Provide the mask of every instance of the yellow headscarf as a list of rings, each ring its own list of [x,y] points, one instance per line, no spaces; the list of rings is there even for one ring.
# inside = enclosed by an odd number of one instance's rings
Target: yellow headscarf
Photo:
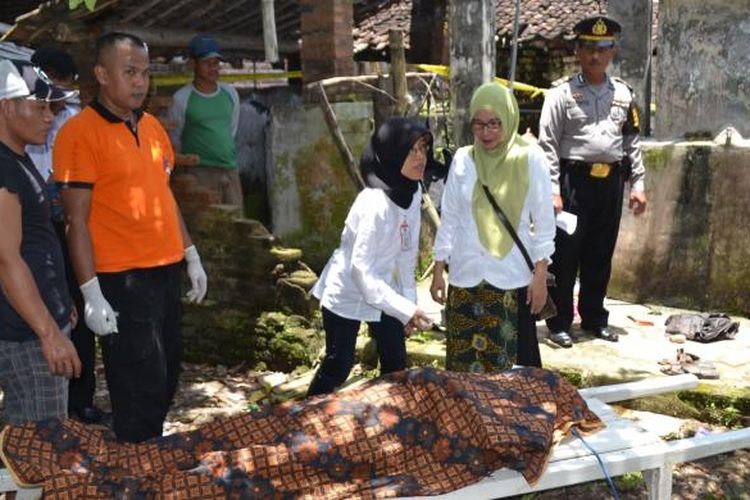
[[[480,109],[488,109],[502,122],[503,140],[497,148],[488,151],[475,142],[470,152],[476,166],[477,180],[472,196],[473,213],[478,229],[480,241],[490,254],[503,259],[510,251],[515,243],[496,215],[482,188],[483,184],[487,186],[515,229],[517,230],[529,185],[527,142],[518,135],[519,113],[516,99],[508,89],[496,83],[486,83],[477,88],[472,97],[470,104],[470,115],[472,119]]]

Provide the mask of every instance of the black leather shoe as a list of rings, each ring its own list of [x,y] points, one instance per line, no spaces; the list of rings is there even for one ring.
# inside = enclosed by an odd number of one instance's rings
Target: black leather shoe
[[[566,348],[570,348],[574,345],[570,336],[567,332],[563,331],[563,332],[550,333],[550,340],[561,347]]]
[[[86,424],[96,424],[101,423],[105,415],[102,410],[95,406],[88,406],[81,409],[71,409],[69,413],[70,413],[70,417]]]
[[[618,342],[618,334],[609,330],[607,327],[600,327],[592,330],[592,333],[597,337],[607,341],[614,342]]]

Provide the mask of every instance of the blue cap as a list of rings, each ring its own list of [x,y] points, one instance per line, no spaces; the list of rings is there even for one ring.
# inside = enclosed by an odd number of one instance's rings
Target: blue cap
[[[223,57],[219,50],[218,42],[211,35],[197,35],[190,40],[189,49],[189,57],[197,59],[203,59],[213,57],[223,59]]]

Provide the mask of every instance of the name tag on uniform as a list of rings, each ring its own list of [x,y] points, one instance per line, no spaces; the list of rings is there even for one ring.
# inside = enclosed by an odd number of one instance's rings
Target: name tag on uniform
[[[591,165],[590,174],[591,176],[597,178],[607,178],[610,172],[611,166],[606,163],[595,163]]]
[[[411,234],[409,226],[406,220],[405,220],[400,224],[399,229],[400,244],[402,252],[411,248]]]

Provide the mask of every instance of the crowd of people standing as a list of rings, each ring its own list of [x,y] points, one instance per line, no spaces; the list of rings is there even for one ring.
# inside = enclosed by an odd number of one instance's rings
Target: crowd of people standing
[[[81,110],[73,86],[79,72],[69,55],[57,49],[39,49],[30,62],[0,60],[0,378],[8,421],[16,423],[70,415],[90,424],[101,420],[101,412],[93,404],[95,336],[99,336],[117,438],[135,443],[159,436],[178,384],[181,355],[181,271],[184,266],[190,282],[187,300],[200,303],[207,293],[207,277],[169,185],[175,166],[175,150],[200,158],[190,172],[221,194],[224,204],[243,205],[234,142],[239,114],[237,90],[217,81],[222,56],[214,38],[198,35],[188,47],[195,80],[177,92],[167,117],[174,125],[169,134],[155,117],[141,110],[149,88],[149,51],[142,39],[126,33],[108,33],[98,39],[93,72],[99,86],[95,99]],[[645,210],[644,171],[638,143],[639,123],[632,93],[625,83],[606,74],[621,27],[601,15],[578,23],[576,52],[582,71],[548,92],[542,112],[538,145],[518,135],[519,109],[513,92],[494,82],[476,88],[469,109],[474,144],[459,148],[452,160],[440,206],[442,222],[436,235],[431,295],[446,308],[446,369],[483,373],[542,364],[536,337],[536,321],[550,294],[559,313],[546,321],[554,342],[565,348],[572,346],[573,286],[579,278],[581,326],[607,341],[618,341],[609,328],[604,304],[626,184],[630,183],[629,204],[637,215]],[[417,304],[415,279],[423,175],[433,162],[433,135],[418,119],[388,118],[374,131],[359,164],[366,184],[349,210],[338,246],[313,290],[322,307],[327,351],[308,391],[310,396],[332,392],[345,381],[354,363],[354,348],[361,321],[369,324],[376,339],[382,374],[407,368],[405,339],[411,332],[432,327],[432,322]],[[555,228],[555,215],[564,210],[579,218],[573,235]],[[547,272],[556,274],[558,287],[547,289]]]

